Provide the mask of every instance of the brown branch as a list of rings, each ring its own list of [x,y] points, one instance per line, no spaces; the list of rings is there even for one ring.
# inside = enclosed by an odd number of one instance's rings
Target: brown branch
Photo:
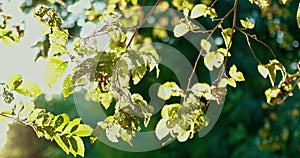
[[[256,41],[260,43],[266,47],[268,48],[272,55],[274,59],[278,59],[277,58],[273,50],[272,49],[272,48],[262,41],[258,39],[256,39],[258,38],[254,35],[249,34],[238,28],[238,30],[244,34],[245,34],[249,37],[250,37]]]
[[[251,45],[250,41],[248,37],[248,34],[240,29],[241,28],[235,28],[238,30],[243,34],[245,35],[249,49],[250,49],[252,55],[256,61],[260,64],[262,64],[259,60],[255,54],[255,53],[252,48]]]
[[[147,20],[153,13],[157,7],[160,2],[160,0],[157,0],[156,4],[155,4],[151,10],[146,16],[146,17],[142,19],[142,20],[134,30],[134,32],[128,43],[126,47],[126,49],[128,49],[132,42],[134,38],[138,31]]]
[[[237,4],[237,0],[235,0],[235,4],[234,4],[233,8],[232,8],[228,11],[224,17],[219,19],[220,21],[212,30],[206,39],[207,41],[210,38],[217,29],[231,13],[235,11],[233,10],[236,10]],[[187,92],[189,88],[191,83],[192,78],[195,72],[200,59],[202,55],[203,49],[202,47],[198,55],[196,60],[192,71],[188,79],[188,82],[186,90]]]

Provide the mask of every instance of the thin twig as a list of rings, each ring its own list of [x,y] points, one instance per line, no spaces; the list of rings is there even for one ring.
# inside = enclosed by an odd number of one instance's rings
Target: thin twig
[[[258,39],[256,39],[258,38],[254,35],[249,34],[242,30],[236,27],[239,31],[245,35],[248,35],[246,36],[250,37],[256,41],[260,43],[266,47],[268,48],[272,55],[274,59],[278,59],[277,58],[273,50],[272,49],[272,48],[262,41]]]
[[[138,31],[147,20],[153,13],[157,7],[160,2],[160,0],[157,0],[156,4],[155,4],[151,10],[146,16],[146,17],[142,19],[142,20],[139,24],[134,30],[135,30],[126,47],[127,50],[131,44],[133,40],[133,39],[137,33]]]
[[[236,26],[236,20],[237,12],[236,14],[237,10],[238,0],[235,0],[233,8],[234,9],[233,12],[233,21],[231,31],[231,35],[229,43],[229,46],[231,46],[233,41],[233,35],[235,30],[234,29]],[[221,71],[219,72],[218,77],[214,82],[213,80],[213,84],[215,83],[222,78],[223,74],[225,74],[225,71],[228,60],[228,56],[229,50],[230,48],[227,49],[227,50],[225,59],[223,64],[222,65]]]
[[[196,60],[192,71],[188,79],[188,81],[186,90],[187,92],[189,88],[191,83],[192,78],[195,72],[200,59],[202,55],[203,49],[202,47],[198,55]],[[223,18],[220,18],[220,22],[214,27],[206,39],[207,41],[210,38],[217,29],[231,13],[235,10],[236,6],[232,7],[234,8],[231,8]],[[237,0],[235,0],[235,3],[237,3]]]
[[[248,34],[241,30],[242,29],[237,28],[237,30],[238,30],[245,35],[247,42],[249,48],[252,54],[252,55],[256,61],[260,64],[262,64],[257,57],[255,53],[252,48],[250,41],[248,37]]]

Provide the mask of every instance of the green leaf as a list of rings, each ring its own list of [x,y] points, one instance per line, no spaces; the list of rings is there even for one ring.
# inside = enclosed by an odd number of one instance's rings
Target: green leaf
[[[77,129],[76,130],[72,132],[72,134],[80,137],[87,137],[91,135],[93,131],[93,128],[92,128],[88,125],[79,124]]]
[[[74,87],[72,79],[72,74],[69,74],[65,79],[63,83],[63,94],[65,99],[71,94],[74,92]]]
[[[191,12],[191,16],[190,16],[192,19],[197,18],[201,16],[203,16],[207,14],[206,12],[207,8],[207,6],[203,4],[198,4],[194,6]]]
[[[19,74],[14,74],[16,75],[11,75],[9,80],[6,84],[10,90],[14,90],[20,86],[23,80],[22,81],[22,76]]]
[[[225,42],[226,47],[228,50],[231,46],[232,42],[231,38],[232,40],[233,33],[236,31],[231,29],[231,28],[227,28],[221,31],[223,32],[221,33]]]
[[[200,43],[201,46],[207,53],[210,52],[211,46],[210,42],[204,39],[202,39]]]
[[[45,73],[45,78],[46,84],[50,87],[51,87],[56,83],[57,83],[60,77],[62,77],[62,76],[66,70],[67,66],[67,62],[65,62],[60,59],[56,57],[51,57],[47,65]]]
[[[249,18],[245,18],[247,19],[245,20],[240,19],[240,22],[242,26],[246,29],[253,29],[255,25],[255,24],[251,22]]]
[[[298,28],[300,28],[300,1],[298,6],[296,18],[297,20]]]
[[[177,24],[174,28],[174,36],[177,37],[177,38],[182,36],[186,34],[190,29],[188,24],[184,23],[179,23],[181,24]]]
[[[232,65],[229,71],[229,75],[236,81],[241,82],[241,81],[245,81],[245,79],[242,73],[243,72],[237,71],[237,69],[236,65]]]
[[[220,68],[220,67],[223,63],[224,59],[224,56],[220,53],[212,52],[210,52],[206,54],[204,58],[204,63],[207,68],[211,71],[213,70],[213,67]]]
[[[36,97],[43,93],[40,87],[36,84],[30,81],[25,81],[27,80],[23,81],[21,85],[17,87],[19,88],[15,89],[15,91],[22,95],[32,97]]]
[[[171,96],[181,96],[183,91],[180,88],[175,82],[167,82],[165,83],[159,87],[157,95],[158,95],[158,97],[162,98],[160,99],[166,100],[170,99]]]

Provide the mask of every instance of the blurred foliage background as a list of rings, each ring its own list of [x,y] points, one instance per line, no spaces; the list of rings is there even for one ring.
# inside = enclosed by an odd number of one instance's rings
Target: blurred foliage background
[[[163,148],[156,150],[143,153],[133,153],[121,151],[108,146],[98,141],[91,146],[86,139],[86,157],[108,158],[112,157],[116,158],[127,157],[167,157],[171,158],[188,157],[194,158],[205,157],[298,157],[300,150],[299,116],[300,96],[299,90],[296,90],[293,97],[288,98],[286,102],[282,105],[272,107],[266,104],[264,92],[270,85],[269,81],[260,76],[256,68],[258,63],[254,59],[249,49],[244,36],[239,33],[235,33],[229,64],[236,64],[245,76],[246,82],[239,85],[237,89],[229,88],[223,110],[217,123],[210,133],[202,138],[196,137],[184,143],[179,143],[175,141]],[[263,41],[271,47],[280,61],[286,66],[288,72],[292,73],[297,70],[297,64],[300,58],[300,52],[299,45],[300,37],[299,30],[296,23],[296,12],[298,4],[298,0],[289,0],[287,5],[282,5],[280,1],[276,0],[272,0],[272,5],[266,9],[262,10],[257,5],[251,5],[248,0],[239,0],[237,15],[240,18],[245,19],[247,16],[255,21],[255,29],[249,33],[256,34],[257,38]],[[64,157],[73,157],[64,155],[66,154],[54,143],[42,139],[38,139],[32,129],[16,124],[11,124],[8,133],[7,142],[0,154],[0,157],[7,158],[20,158],[39,157],[43,158]],[[81,27],[79,21],[83,18],[85,22],[90,21],[97,21],[97,18],[104,9],[100,2],[96,2],[93,7],[86,9],[83,14],[75,15],[64,10],[60,3],[56,3],[53,5],[61,14],[65,22],[63,27],[68,28],[71,35],[79,35]],[[78,116],[72,96],[64,100],[61,94],[51,95],[46,94],[39,97],[35,101],[38,107],[42,107],[55,114],[64,113],[68,113],[72,119]],[[167,32],[168,40],[153,35],[153,28],[149,28],[139,30],[142,35],[153,37],[153,41],[169,44],[182,52],[193,63],[197,55],[195,52],[184,39],[175,39],[172,32]],[[267,63],[272,57],[271,53],[268,53],[268,49],[259,43],[250,41],[257,56],[263,63]],[[233,0],[220,0],[216,3],[215,7],[219,17],[224,16],[233,5]],[[24,12],[31,13],[36,5],[43,4],[51,5],[47,1],[33,0],[29,0],[24,2],[21,8]],[[215,24],[208,19],[200,19],[199,22],[209,30]],[[138,0],[139,4],[146,6],[153,5],[155,1]],[[212,0],[200,0],[193,3],[201,3],[210,4]],[[164,80],[169,77],[169,73],[162,73],[160,79]],[[203,67],[199,67],[197,71],[199,78],[204,77],[201,74]],[[67,0],[65,5],[70,5],[76,2],[76,0]],[[230,27],[232,20],[228,19],[223,25]],[[152,84],[151,81],[145,80],[144,84]],[[219,37],[217,34],[214,38],[217,41]],[[174,7],[169,0],[170,8]],[[219,46],[223,45],[222,41]]]

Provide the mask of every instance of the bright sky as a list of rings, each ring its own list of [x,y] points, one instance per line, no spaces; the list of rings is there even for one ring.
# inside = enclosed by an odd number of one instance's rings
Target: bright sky
[[[2,4],[2,10],[4,10],[5,14],[14,17],[10,21],[10,25],[17,25],[24,21],[25,21],[25,36],[19,40],[21,41],[11,46],[6,45],[0,41],[0,82],[4,82],[8,80],[12,74],[21,74],[24,80],[28,80],[34,82],[40,86],[44,93],[61,93],[63,79],[62,79],[50,89],[46,84],[44,78],[44,73],[47,59],[39,58],[35,64],[34,60],[38,51],[32,48],[31,48],[37,41],[43,38],[42,31],[43,25],[39,23],[34,17],[33,14],[26,15],[22,13],[19,7],[23,1],[17,0],[10,0],[10,2],[6,0],[0,0]],[[78,14],[83,12],[85,8],[90,8],[91,6],[89,1],[81,0],[76,3],[68,7],[68,11],[73,13]],[[0,122],[0,149],[5,144],[6,140],[6,133],[8,129],[7,125]],[[89,23],[82,23],[83,29],[82,27],[81,36],[83,37],[90,33],[95,29],[96,25]],[[0,102],[0,111],[5,108]],[[69,67],[67,71],[71,69]],[[19,100],[23,100],[23,98]]]
[[[19,43],[9,46],[0,41],[0,82],[6,82],[12,74],[21,74],[24,80],[28,80],[37,83],[41,87],[44,92],[49,92],[54,93],[59,91],[61,84],[59,83],[51,89],[46,86],[44,79],[44,72],[46,63],[46,59],[41,59],[34,63],[34,59],[37,53],[38,52],[30,47],[38,40],[42,38],[41,31],[41,26],[33,16],[33,14],[25,15],[20,12],[19,6],[22,1],[18,0],[11,0],[10,3],[4,0],[0,0],[1,3],[3,3],[2,9],[4,10],[6,15],[10,15],[14,18],[9,22],[12,24],[18,24],[25,20],[27,26],[25,29],[25,37],[21,39]],[[0,149],[4,144],[6,140],[6,133],[8,129],[7,125],[0,122]],[[0,110],[3,109],[3,105],[0,104]]]

